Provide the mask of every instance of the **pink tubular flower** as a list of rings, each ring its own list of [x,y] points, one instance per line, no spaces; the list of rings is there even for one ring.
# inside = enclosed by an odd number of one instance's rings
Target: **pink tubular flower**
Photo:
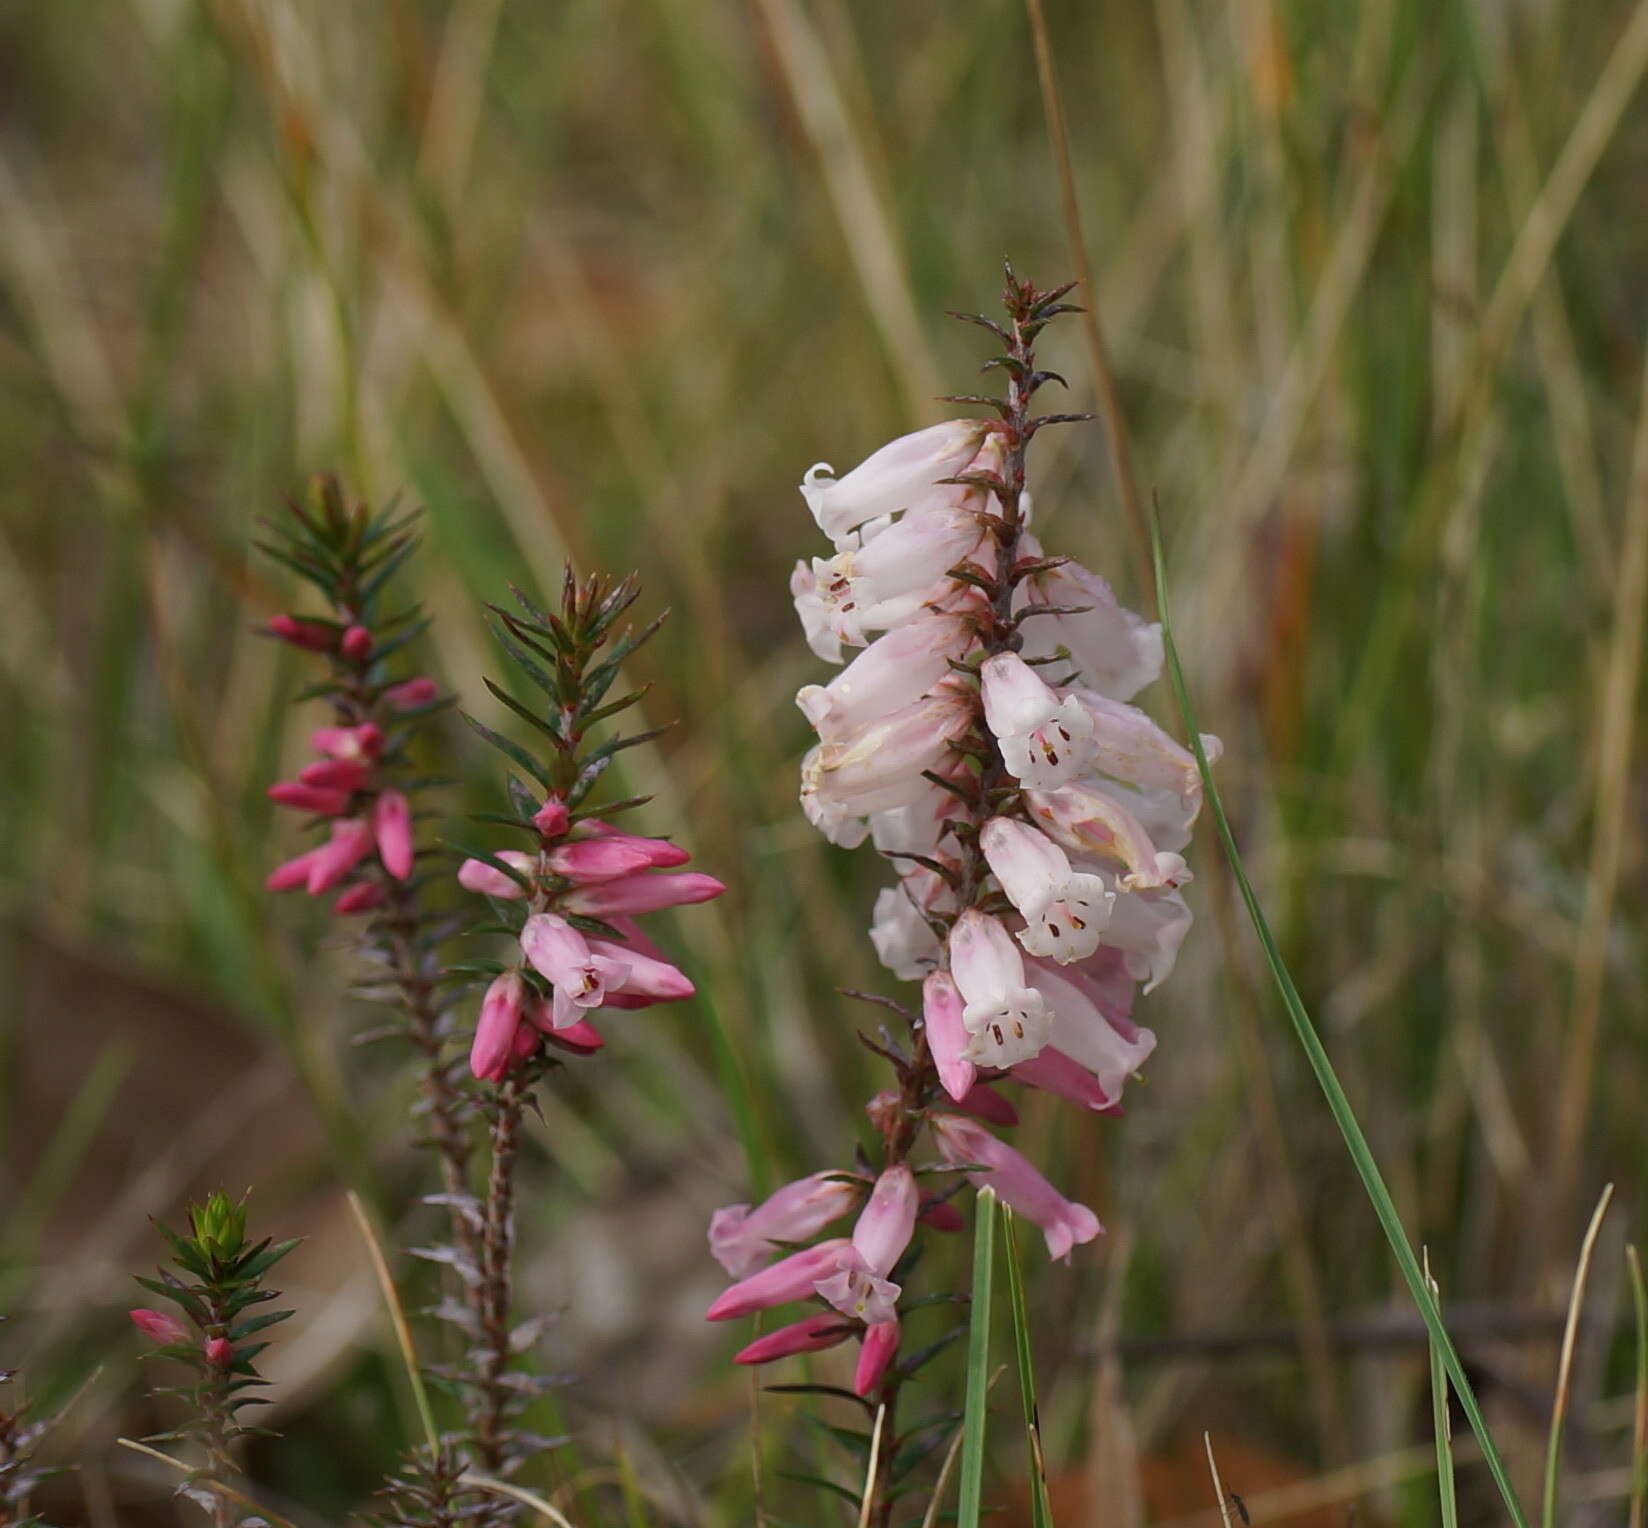
[[[341,915],[350,915],[373,910],[384,903],[386,894],[381,884],[370,881],[362,881],[345,889],[333,905],[334,912]]]
[[[574,1054],[585,1055],[593,1054],[604,1047],[605,1040],[587,1019],[556,1030],[553,1024],[553,1011],[551,1006],[539,1001],[529,1005],[529,1015],[532,1025],[551,1043]]]
[[[278,782],[268,787],[266,793],[269,799],[279,805],[331,817],[341,816],[349,807],[351,796],[348,790],[322,787],[299,782]]]
[[[373,649],[373,641],[369,629],[359,625],[353,625],[344,631],[339,645],[342,656],[352,663],[359,664],[365,663],[370,657]]]
[[[1017,938],[1027,951],[1067,963],[1087,958],[1097,950],[1116,898],[1099,876],[1075,872],[1063,851],[1038,829],[1006,817],[994,817],[982,827],[979,842],[987,861],[1007,896],[1027,922]]]
[[[317,896],[338,885],[371,850],[373,842],[372,830],[364,820],[348,819],[333,824],[329,841],[314,852],[314,857],[310,860],[306,888],[310,896]]]
[[[870,1272],[883,1277],[888,1274],[907,1248],[913,1234],[920,1198],[913,1172],[906,1163],[898,1163],[881,1173],[853,1230],[852,1243]]]
[[[484,861],[470,858],[461,863],[457,877],[460,885],[468,891],[501,899],[517,899],[526,895],[522,885],[503,871]],[[525,852],[504,850],[493,856],[499,861],[514,868],[530,881],[536,866],[536,857]]]
[[[977,1069],[965,1053],[971,1037],[963,1016],[963,1001],[954,981],[948,973],[935,971],[926,977],[923,986],[923,1019],[929,1048],[943,1086],[952,1099],[960,1100],[974,1085]]]
[[[854,1392],[862,1398],[869,1396],[879,1384],[897,1351],[899,1339],[899,1323],[895,1320],[871,1325],[865,1333],[854,1375]]]
[[[834,1312],[816,1314],[766,1335],[749,1344],[735,1355],[733,1362],[743,1365],[758,1365],[782,1358],[825,1349],[838,1345],[853,1333],[854,1328]]]
[[[553,1009],[556,1026],[578,1023],[582,1010],[601,1007],[610,985],[614,987],[627,975],[628,967],[612,955],[595,951],[585,937],[557,914],[545,912],[528,917],[520,937],[521,948],[529,964],[554,985]],[[608,950],[619,951],[621,947],[608,944]]]
[[[687,851],[668,839],[633,835],[624,832],[596,819],[587,819],[577,826],[575,837],[598,837],[609,843],[621,842],[638,852],[644,852],[647,856],[646,862],[651,868],[671,869],[688,863],[691,857]]]
[[[616,835],[566,841],[549,851],[547,860],[551,872],[579,882],[608,881],[637,874],[652,867],[652,855],[637,841]]]
[[[1008,770],[1027,787],[1051,790],[1084,773],[1092,754],[1093,719],[1074,696],[1059,697],[1017,653],[1001,653],[986,659],[981,668],[981,690],[987,726],[996,738]]]
[[[1182,896],[1175,890],[1143,891],[1118,897],[1105,940],[1123,953],[1130,976],[1143,982],[1146,994],[1172,973],[1180,947],[1191,925],[1192,915]]]
[[[383,700],[394,710],[403,712],[416,709],[428,704],[437,698],[439,691],[434,679],[422,676],[417,676],[387,688],[383,693]]]
[[[208,1363],[219,1368],[227,1368],[233,1364],[235,1356],[233,1344],[226,1337],[213,1337],[204,1344],[204,1355]]]
[[[306,765],[299,773],[299,783],[306,786],[327,788],[348,792],[362,788],[369,780],[369,769],[360,761],[344,759],[326,759]]]
[[[1009,1099],[987,1083],[976,1083],[956,1104],[957,1110],[972,1117],[1000,1127],[1009,1128],[1020,1124],[1020,1117],[1017,1110]],[[1010,1075],[1017,1077],[1019,1068],[1034,1063],[1035,1057],[1029,1061],[1017,1063]]]
[[[338,640],[338,634],[334,628],[323,623],[299,619],[288,614],[279,614],[269,620],[267,628],[270,634],[292,645],[309,651],[326,652],[334,650]]]
[[[411,874],[415,855],[412,833],[410,804],[402,793],[393,789],[380,792],[373,805],[372,824],[380,858],[386,870],[397,879],[404,880]]]
[[[709,1230],[710,1252],[733,1279],[749,1277],[777,1249],[778,1242],[798,1243],[811,1237],[852,1208],[862,1192],[862,1186],[836,1173],[822,1171],[783,1186],[755,1209],[746,1204],[728,1206],[713,1212]]]
[[[1124,964],[1114,951],[1102,951],[1092,970],[1080,966],[1060,967],[1041,961],[1029,962],[1026,977],[1042,995],[1052,1013],[1050,1044],[1095,1076],[1106,1098],[1112,1102],[1120,1099],[1126,1082],[1143,1064],[1155,1048],[1155,1034],[1135,1024],[1130,1017],[1133,986]]]
[[[1174,740],[1142,710],[1089,689],[1072,689],[1070,693],[1089,715],[1093,724],[1093,763],[1101,772],[1136,785],[1171,790],[1182,798],[1200,798],[1201,786],[1198,767],[1193,753]],[[1201,740],[1211,763],[1216,762],[1223,749],[1218,738],[1204,733]]]
[[[478,1079],[502,1081],[513,1059],[517,1032],[521,1024],[527,985],[519,970],[510,970],[496,977],[485,994],[471,1049],[470,1062],[472,1074]]]
[[[605,960],[609,965],[607,1006],[643,1007],[659,1001],[673,1001],[692,997],[697,990],[690,979],[673,964],[644,952],[630,943],[622,944],[597,938],[589,940],[589,946],[598,961]]]
[[[317,847],[282,863],[269,873],[265,880],[266,889],[277,892],[296,889],[306,885],[314,863],[323,851]]]
[[[823,532],[836,542],[867,522],[907,509],[919,508],[934,501],[942,502],[946,490],[939,481],[957,475],[977,452],[989,426],[978,419],[952,420],[899,438],[883,446],[838,480],[827,463],[815,464],[805,475],[800,489],[815,520]]]
[[[857,1259],[847,1238],[836,1238],[796,1252],[734,1284],[721,1294],[708,1308],[705,1319],[715,1321],[734,1319],[761,1310],[811,1297],[819,1280],[830,1278],[841,1266],[845,1256],[850,1262]]]
[[[1053,657],[1064,649],[1086,687],[1123,702],[1160,676],[1163,658],[1161,629],[1120,606],[1106,581],[1075,562],[1066,562],[1026,578],[1015,591],[1014,614],[1040,606],[1085,607],[1068,614],[1037,615],[1023,622],[1024,654],[1027,658]],[[1027,534],[1020,539],[1020,550],[1025,557],[1040,558],[1043,549]]]
[[[616,914],[637,914],[675,906],[699,904],[721,895],[727,888],[713,876],[696,872],[657,874],[633,874],[577,888],[564,899],[564,905],[571,910],[589,916],[604,919]]]
[[[189,1330],[179,1319],[167,1313],[145,1308],[129,1310],[129,1316],[134,1325],[147,1337],[156,1343],[167,1344],[185,1341],[189,1336]]]
[[[916,701],[948,674],[951,659],[962,656],[973,639],[971,625],[961,616],[931,613],[890,631],[869,645],[827,686],[808,685],[799,690],[795,701],[822,739],[840,738]]]
[[[1063,1098],[1093,1113],[1120,1113],[1115,1099],[1107,1094],[1100,1078],[1051,1045],[1034,1057],[1015,1065],[1010,1074],[1013,1080]]]
[[[1038,1052],[1049,1040],[1049,1017],[1043,996],[1025,983],[1021,952],[998,920],[971,907],[962,913],[952,928],[947,948],[952,974],[963,1001],[963,1021],[970,1037],[964,1055],[976,1064],[1003,1069]]]
[[[1102,1227],[1089,1208],[1065,1199],[1025,1157],[971,1121],[948,1115],[934,1115],[930,1126],[942,1156],[955,1164],[976,1164],[987,1170],[967,1174],[974,1187],[992,1187],[1006,1205],[1041,1227],[1051,1258],[1066,1258],[1075,1245],[1086,1243],[1101,1233]]]

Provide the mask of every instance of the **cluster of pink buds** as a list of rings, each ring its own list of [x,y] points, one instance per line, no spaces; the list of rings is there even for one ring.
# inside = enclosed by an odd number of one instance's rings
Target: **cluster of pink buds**
[[[182,1321],[170,1314],[147,1308],[135,1308],[128,1313],[133,1323],[142,1334],[157,1344],[166,1345],[186,1343],[192,1341],[192,1334]],[[226,1368],[234,1362],[235,1355],[233,1346],[226,1337],[212,1336],[205,1339],[202,1345],[202,1355],[206,1362],[216,1368]]]
[[[497,975],[487,989],[470,1053],[474,1076],[500,1082],[517,1063],[536,1053],[540,1037],[561,1048],[586,1054],[605,1043],[587,1016],[601,1008],[636,1009],[693,996],[694,984],[649,941],[635,920],[638,914],[708,901],[726,890],[721,882],[706,874],[679,870],[690,856],[668,840],[628,835],[592,817],[573,824],[565,803],[551,798],[532,818],[542,838],[537,854],[508,850],[487,859],[470,858],[461,865],[457,879],[466,890],[510,901],[525,899],[529,910],[519,936],[520,963]],[[605,923],[619,938],[583,932],[573,921]]]
[[[1129,701],[1161,672],[1161,629],[1122,607],[1105,581],[1066,558],[1047,555],[1030,531],[1024,455],[1037,430],[1068,416],[1033,417],[1029,401],[1051,374],[1036,369],[1033,344],[1044,325],[1069,307],[1008,275],[1006,325],[975,319],[1002,341],[1007,397],[962,399],[995,407],[997,419],[949,421],[890,442],[839,479],[823,463],[808,470],[800,490],[833,555],[797,564],[790,588],[813,651],[834,664],[861,648],[830,683],[804,687],[796,701],[819,737],[801,766],[801,803],[809,819],[836,845],[873,844],[900,872],[876,903],[870,936],[883,963],[899,978],[923,983],[907,1052],[882,1033],[900,1085],[870,1104],[884,1144],[882,1179],[912,1182],[906,1161],[925,1132],[942,1161],[1038,1225],[1056,1259],[1101,1231],[1093,1212],[1064,1198],[1029,1161],[985,1127],[1014,1124],[1017,1110],[996,1086],[1013,1082],[1062,1096],[1095,1113],[1112,1112],[1156,1042],[1133,1018],[1134,997],[1168,976],[1192,918],[1180,890],[1190,877],[1183,854],[1202,801],[1196,759]],[[827,1311],[762,1340],[739,1356],[751,1363],[865,1333],[865,1363],[878,1372],[894,1314],[883,1276],[853,1242],[823,1242],[752,1273],[727,1261],[726,1210],[711,1233],[717,1256],[742,1280],[711,1308],[712,1319],[813,1295]],[[840,1213],[840,1201],[802,1181],[735,1225],[759,1228],[765,1215],[784,1225],[770,1236],[790,1242],[814,1229],[806,1214]]]

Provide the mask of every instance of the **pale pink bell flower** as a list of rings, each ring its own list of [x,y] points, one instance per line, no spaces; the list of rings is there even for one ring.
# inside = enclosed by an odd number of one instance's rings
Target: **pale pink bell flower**
[[[963,1001],[963,1019],[970,1037],[964,1055],[976,1064],[1004,1070],[1018,1061],[1033,1055],[1049,1042],[1050,1018],[1042,995],[1025,982],[1022,953],[998,920],[971,907],[962,913],[952,928],[947,948],[951,972]]]
[[[883,446],[838,480],[827,463],[816,463],[805,475],[800,489],[817,524],[824,534],[837,541],[867,522],[905,509],[916,508],[955,492],[954,485],[940,485],[940,480],[958,475],[976,455],[989,427],[984,421],[961,418],[906,435]]]
[[[971,625],[964,618],[949,614],[931,614],[888,632],[870,644],[826,686],[807,685],[797,693],[797,704],[822,739],[839,739],[917,701],[949,673],[951,659],[961,657],[973,640]]]
[[[913,1234],[920,1198],[914,1174],[906,1163],[897,1163],[880,1174],[856,1223],[851,1239],[869,1271],[880,1276],[887,1275],[907,1248]]]
[[[1025,786],[1049,791],[1081,775],[1089,768],[1092,752],[1093,719],[1074,696],[1059,696],[1017,653],[999,653],[985,660],[981,668],[981,691],[987,725],[997,741],[1007,769]]]
[[[1074,871],[1065,853],[1042,832],[1021,822],[998,816],[984,824],[979,841],[994,876],[1027,925],[1016,937],[1027,951],[1067,964],[1091,956],[1098,947],[1116,896],[1099,876]]]
[[[1021,622],[1022,654],[1027,658],[1044,658],[1066,653],[1081,685],[1123,702],[1160,676],[1163,659],[1162,629],[1121,606],[1106,581],[1073,561],[1032,574],[1018,585],[1014,598],[1015,615],[1040,606],[1083,607],[1072,613],[1034,616]],[[1040,558],[1043,550],[1031,535],[1020,537],[1020,552],[1025,557]]]

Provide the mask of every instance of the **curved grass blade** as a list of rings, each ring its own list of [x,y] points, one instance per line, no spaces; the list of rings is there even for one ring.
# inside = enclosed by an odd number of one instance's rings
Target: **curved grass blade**
[[[1582,1244],[1571,1293],[1560,1354],[1557,1380],[1548,1437],[1542,1508],[1542,1528],[1556,1528],[1563,1432],[1571,1394],[1572,1370],[1580,1316],[1596,1241],[1613,1192],[1612,1183],[1606,1185],[1594,1212]]]
[[[1009,1208],[1003,1212],[1002,1227],[1006,1250],[1006,1266],[1012,1324],[1018,1365],[1027,1444],[1030,1457],[1032,1528],[1052,1528],[1052,1518],[1043,1453],[1025,1297],[1016,1237],[1014,1212]]]
[[[1491,1435],[1473,1389],[1432,1296],[1375,1158],[1279,949],[1246,872],[1203,746],[1172,632],[1159,522],[1152,516],[1152,556],[1166,662],[1178,707],[1196,758],[1206,800],[1239,891],[1296,1036],[1328,1104],[1408,1289],[1435,1344],[1515,1528],[1529,1527],[1502,1455]]]
[[[975,1244],[957,1528],[977,1528],[980,1523],[989,1380],[989,1333],[993,1277],[997,1196],[988,1186],[979,1191],[976,1198]]]
[[[1441,1528],[1458,1528],[1458,1510],[1448,1400],[1448,1381],[1442,1355],[1435,1341],[1428,1340],[1433,1418],[1440,1501]],[[1439,1288],[1429,1269],[1428,1254],[1422,1253],[1422,1269],[1428,1289],[1434,1299],[1439,1299]]]

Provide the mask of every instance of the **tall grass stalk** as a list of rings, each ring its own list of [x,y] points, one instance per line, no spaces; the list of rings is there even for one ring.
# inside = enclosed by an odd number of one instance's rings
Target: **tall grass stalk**
[[[1207,758],[1173,636],[1159,520],[1152,519],[1152,555],[1165,656],[1181,717],[1195,754],[1209,808],[1243,900],[1297,1038],[1342,1135],[1354,1165],[1406,1283],[1458,1395],[1515,1528],[1527,1528],[1527,1520],[1503,1458],[1489,1430],[1474,1391],[1446,1328],[1372,1151],[1286,965],[1248,877]]]
[[[976,1194],[975,1235],[958,1510],[958,1528],[978,1528],[981,1516],[989,1379],[989,1335],[993,1287],[997,1195],[987,1186]]]

